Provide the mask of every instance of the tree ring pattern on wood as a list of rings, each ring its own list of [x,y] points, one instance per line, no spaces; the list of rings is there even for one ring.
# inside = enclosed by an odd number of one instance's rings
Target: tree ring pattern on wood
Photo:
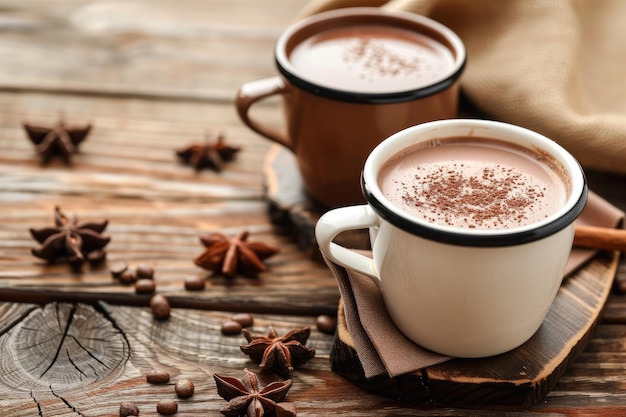
[[[0,349],[3,353],[0,363],[0,380],[7,385],[22,390],[38,386],[54,387],[60,389],[82,387],[119,376],[130,356],[129,344],[124,335],[110,319],[90,305],[63,303],[52,303],[33,310],[11,329],[0,338]]]

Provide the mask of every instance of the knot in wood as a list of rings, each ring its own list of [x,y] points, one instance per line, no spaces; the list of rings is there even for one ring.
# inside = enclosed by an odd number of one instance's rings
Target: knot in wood
[[[82,304],[52,303],[33,310],[18,324],[12,329],[9,337],[1,340],[0,347],[3,352],[3,370],[1,378],[10,386],[23,388],[41,386],[47,386],[63,389],[85,386],[105,379],[112,375],[117,376],[122,370],[129,357],[129,346],[124,336],[108,318],[91,306]]]

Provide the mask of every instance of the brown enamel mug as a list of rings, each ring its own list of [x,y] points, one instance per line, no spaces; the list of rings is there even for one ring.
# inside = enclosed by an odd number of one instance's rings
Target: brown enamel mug
[[[364,199],[359,186],[359,177],[367,156],[384,138],[407,127],[423,122],[456,117],[458,108],[459,80],[467,58],[464,45],[457,35],[446,27],[424,16],[372,7],[334,9],[297,21],[280,35],[275,48],[275,61],[280,75],[247,83],[239,87],[235,102],[239,116],[248,127],[263,136],[286,147],[295,155],[306,192],[317,202],[329,207],[363,203]],[[281,95],[285,118],[285,131],[251,117],[250,110],[253,104],[274,95]]]

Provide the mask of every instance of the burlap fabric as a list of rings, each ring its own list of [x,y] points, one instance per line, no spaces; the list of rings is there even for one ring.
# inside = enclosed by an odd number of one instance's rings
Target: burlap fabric
[[[571,152],[585,168],[626,173],[626,1],[620,0],[470,0],[313,0],[304,7],[296,19],[324,10],[353,6],[378,6],[390,9],[408,11],[428,16],[454,30],[465,43],[468,54],[467,67],[461,79],[462,93],[482,112],[492,118],[526,127],[552,138]]]

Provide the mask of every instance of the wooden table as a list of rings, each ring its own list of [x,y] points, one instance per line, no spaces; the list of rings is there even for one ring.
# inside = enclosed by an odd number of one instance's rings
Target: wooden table
[[[180,400],[179,415],[217,415],[226,402],[216,394],[213,373],[242,377],[244,367],[257,371],[256,365],[240,352],[241,336],[222,336],[219,326],[235,311],[253,312],[258,330],[273,324],[280,332],[307,325],[313,329],[308,345],[317,348],[316,357],[292,375],[294,383],[286,399],[296,404],[299,415],[399,416],[404,415],[503,415],[499,412],[411,406],[363,391],[330,371],[329,354],[334,337],[315,330],[316,315],[336,313],[339,296],[333,276],[326,267],[303,252],[290,235],[272,225],[268,217],[262,178],[263,161],[271,144],[245,128],[236,115],[233,104],[234,91],[244,82],[274,75],[272,48],[279,33],[289,24],[306,0],[171,1],[93,2],[82,0],[5,0],[0,2],[0,355],[0,409],[3,416],[117,416],[121,400],[135,401],[144,416],[156,415],[156,401],[174,398],[172,385],[149,386],[144,375],[153,368],[166,368],[174,379],[187,378],[196,384],[196,393],[191,400]],[[528,410],[509,412],[506,416],[557,415],[621,415],[626,399],[626,297],[616,289],[610,298],[604,317],[588,347],[568,369],[544,401]],[[54,206],[85,221],[109,219],[108,262],[148,263],[154,267],[157,291],[171,299],[172,317],[166,321],[155,321],[148,306],[149,296],[140,296],[112,279],[107,268],[85,268],[82,273],[73,273],[64,265],[48,266],[29,254],[35,244],[27,229],[52,226]],[[203,250],[197,236],[212,231],[233,234],[248,229],[252,238],[279,246],[282,252],[267,261],[268,269],[259,279],[210,277],[204,292],[186,292],[182,283],[187,275],[209,275],[193,264],[193,258]],[[21,128],[23,122],[52,125],[62,114],[70,124],[93,123],[93,131],[68,166],[57,159],[43,167]],[[221,172],[195,171],[177,161],[175,150],[203,140],[206,133],[221,133],[242,152]],[[589,172],[591,189],[626,211],[625,177]],[[279,126],[281,117],[277,101],[271,100],[255,109],[259,117]],[[621,261],[616,281],[626,281],[626,262]]]

